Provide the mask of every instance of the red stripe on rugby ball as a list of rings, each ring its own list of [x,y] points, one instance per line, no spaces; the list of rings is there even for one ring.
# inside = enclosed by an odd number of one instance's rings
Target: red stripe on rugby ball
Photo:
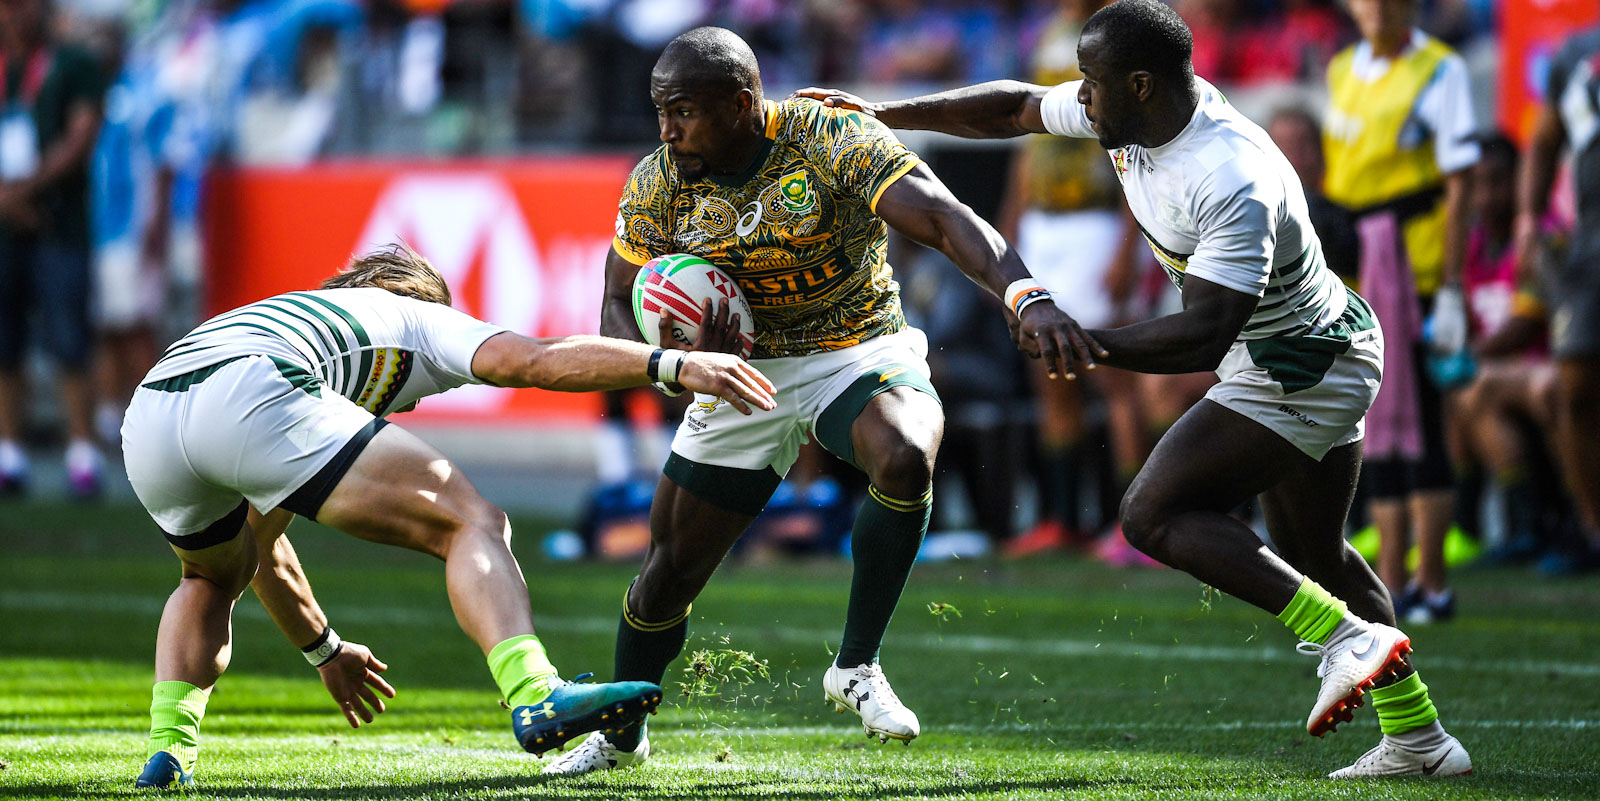
[[[698,323],[702,311],[677,298],[662,292],[657,288],[647,288],[644,294],[644,300],[654,300],[658,303],[669,308],[675,312],[682,315],[679,319],[689,322]]]

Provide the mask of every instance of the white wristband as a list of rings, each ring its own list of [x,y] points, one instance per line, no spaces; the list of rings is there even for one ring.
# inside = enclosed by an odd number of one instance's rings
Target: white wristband
[[[343,641],[330,626],[325,626],[324,630],[317,640],[310,645],[302,648],[302,653],[312,666],[319,668],[325,665],[338,655],[342,651]]]
[[[1051,293],[1042,287],[1035,279],[1029,277],[1012,282],[1006,289],[1003,299],[1012,311],[1019,319],[1023,310],[1032,303],[1049,298]]]
[[[671,385],[661,382],[657,382],[652,385],[667,397],[677,397],[683,394],[684,389],[676,389],[673,387],[682,387],[681,383]]]
[[[676,349],[667,349],[659,361],[657,378],[662,383],[676,383],[680,369],[689,354],[685,351]]]

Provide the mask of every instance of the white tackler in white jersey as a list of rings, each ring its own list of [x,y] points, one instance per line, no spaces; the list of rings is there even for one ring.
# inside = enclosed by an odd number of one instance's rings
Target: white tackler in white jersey
[[[482,342],[506,329],[477,319],[444,305],[417,300],[376,288],[350,288],[285,293],[213,317],[170,346],[142,383],[175,377],[238,357],[264,355],[304,366],[334,391],[378,416],[403,407],[418,399],[469,383],[484,383],[471,373],[471,360]]]
[[[1310,220],[1304,193],[1295,172],[1264,130],[1235,110],[1214,86],[1196,77],[1199,103],[1187,126],[1171,141],[1155,149],[1133,145],[1109,151],[1134,216],[1171,280],[1181,288],[1186,274],[1261,298],[1239,339],[1320,333],[1346,310],[1347,290],[1326,264]],[[1081,80],[1057,86],[1046,94],[1040,109],[1046,129],[1053,134],[1086,138],[1096,137],[1077,95]]]

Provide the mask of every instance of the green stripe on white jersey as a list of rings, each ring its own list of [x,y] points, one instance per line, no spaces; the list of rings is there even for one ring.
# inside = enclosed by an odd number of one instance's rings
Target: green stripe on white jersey
[[[170,346],[142,383],[161,382],[237,358],[261,356],[302,366],[320,385],[379,414],[464,383],[482,383],[471,373],[471,360],[481,342],[504,330],[442,305],[420,301],[371,287],[285,293],[213,317]]]

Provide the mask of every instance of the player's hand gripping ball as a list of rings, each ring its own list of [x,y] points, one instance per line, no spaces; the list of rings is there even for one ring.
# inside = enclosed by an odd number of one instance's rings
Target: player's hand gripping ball
[[[693,349],[699,337],[702,312],[705,302],[710,299],[713,315],[719,304],[726,299],[730,307],[730,319],[737,314],[739,355],[747,358],[753,350],[754,322],[749,306],[736,282],[718,267],[702,258],[685,254],[670,254],[653,259],[640,268],[632,286],[632,301],[635,320],[646,341],[658,347]],[[670,315],[672,342],[660,343],[660,320],[664,313]]]

